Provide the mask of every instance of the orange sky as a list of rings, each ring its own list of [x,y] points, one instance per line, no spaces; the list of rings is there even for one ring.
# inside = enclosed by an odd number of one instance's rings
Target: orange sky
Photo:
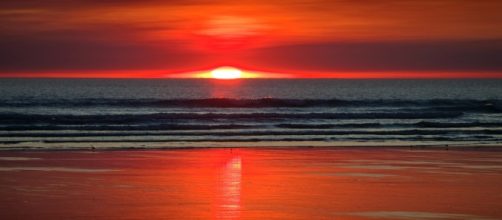
[[[502,25],[502,1],[460,1],[448,0],[426,1],[416,0],[396,1],[297,0],[255,1],[205,0],[173,0],[169,1],[153,0],[138,1],[124,0],[89,1],[77,0],[64,2],[55,0],[3,0],[0,5],[0,76],[117,77],[170,77],[188,72],[207,70],[221,66],[234,66],[264,73],[275,73],[268,77],[342,77],[346,78],[383,77],[413,78],[422,77],[502,77]]]

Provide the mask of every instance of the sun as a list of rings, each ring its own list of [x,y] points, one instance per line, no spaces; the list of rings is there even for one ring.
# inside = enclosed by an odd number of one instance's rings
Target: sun
[[[215,69],[210,72],[211,74],[211,78],[218,79],[238,79],[242,77],[242,71],[236,68],[232,67],[224,66],[226,67],[220,67]]]

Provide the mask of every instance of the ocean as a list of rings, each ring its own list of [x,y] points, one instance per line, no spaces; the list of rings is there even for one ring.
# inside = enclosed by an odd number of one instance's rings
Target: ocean
[[[0,79],[0,149],[24,149],[31,148],[55,149],[78,148],[155,148],[188,147],[301,146],[407,146],[438,145],[461,146],[501,145],[502,141],[502,80],[459,80],[374,80],[306,79],[254,79],[228,80],[194,79]]]

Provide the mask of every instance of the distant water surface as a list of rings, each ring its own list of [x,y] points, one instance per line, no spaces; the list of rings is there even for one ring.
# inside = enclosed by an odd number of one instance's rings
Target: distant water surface
[[[0,84],[0,141],[2,148],[31,147],[47,147],[51,148],[100,146],[109,147],[236,146],[314,145],[435,145],[442,144],[467,145],[500,144],[502,140],[502,80],[349,80],[303,79],[206,80],[200,79],[185,80],[65,79],[1,79]]]

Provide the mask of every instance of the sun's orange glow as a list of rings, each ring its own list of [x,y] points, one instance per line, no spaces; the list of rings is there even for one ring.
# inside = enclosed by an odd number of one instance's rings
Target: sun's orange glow
[[[237,79],[242,77],[242,71],[236,68],[232,67],[220,67],[211,71],[211,78],[218,79]]]
[[[437,79],[459,78],[468,79],[489,78],[498,79],[502,79],[502,72],[477,71],[455,72],[440,72],[436,71],[424,72],[410,71],[404,72],[400,71],[372,72],[331,72],[293,71],[287,70],[283,71],[277,70],[250,70],[243,68],[238,68],[241,72],[240,79],[261,78],[273,79],[282,78],[293,78],[297,79],[308,78],[321,78],[344,79]],[[218,68],[207,68],[211,70],[200,70],[196,71],[178,70],[171,71],[161,70],[130,70],[108,71],[72,71],[38,72],[22,72],[2,73],[1,77],[12,78],[141,78],[150,79],[157,78],[161,79],[166,78],[206,78],[213,79],[212,72]]]
[[[209,67],[205,70],[194,71],[173,73],[169,73],[162,75],[162,78],[195,78],[218,79],[240,79],[263,78],[293,78],[294,76],[290,74],[263,71],[251,70],[247,69],[244,67],[236,67],[223,65],[218,67]]]
[[[351,1],[295,0],[288,4],[283,1],[258,0],[248,1],[186,1],[173,1],[115,1],[106,4],[99,1],[54,1],[32,0],[28,1],[2,0],[0,4],[1,49],[0,77],[125,78],[228,78],[224,77],[213,77],[211,71],[220,66],[232,66],[242,70],[240,78],[502,78],[502,68],[497,59],[502,42],[501,13],[502,1],[481,1],[455,0],[432,1],[410,0],[404,4],[400,1]]]

